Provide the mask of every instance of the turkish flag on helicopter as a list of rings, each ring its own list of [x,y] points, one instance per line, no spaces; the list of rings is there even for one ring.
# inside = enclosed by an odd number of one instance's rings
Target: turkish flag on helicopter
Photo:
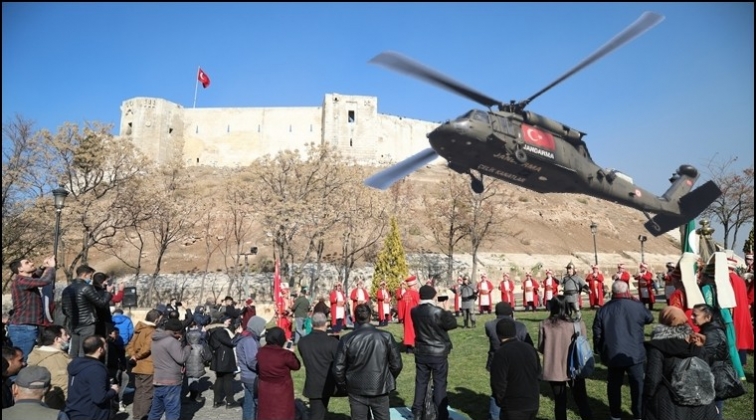
[[[530,126],[526,124],[522,124],[521,127],[524,141],[532,146],[551,151],[555,151],[555,144],[553,136],[549,133]]]
[[[200,68],[198,71],[198,81],[202,84],[203,88],[207,88],[210,84],[210,79],[208,75]]]

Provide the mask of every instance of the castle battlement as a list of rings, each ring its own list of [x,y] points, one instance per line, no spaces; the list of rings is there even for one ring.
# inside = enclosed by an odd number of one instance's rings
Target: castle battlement
[[[274,155],[283,150],[303,149],[309,143],[334,145],[345,157],[356,160],[360,164],[377,165],[400,161],[428,147],[427,133],[437,127],[437,123],[378,113],[378,97],[331,93],[325,95],[322,106],[304,107],[219,108],[185,108],[178,104],[160,98],[138,97],[124,101],[121,106],[120,136],[130,137],[139,149],[159,163],[163,163],[178,155],[187,165],[204,165],[224,167],[244,166],[265,155]]]

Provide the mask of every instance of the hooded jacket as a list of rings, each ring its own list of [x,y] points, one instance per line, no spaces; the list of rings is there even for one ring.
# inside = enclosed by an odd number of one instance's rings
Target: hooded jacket
[[[212,356],[212,352],[208,345],[204,342],[202,330],[197,329],[190,329],[186,334],[186,342],[191,345],[191,349],[189,357],[186,363],[186,376],[192,378],[199,378],[206,374],[205,363],[211,360]]]
[[[65,411],[70,420],[108,420],[110,415],[111,400],[118,394],[110,387],[107,369],[102,361],[85,356],[74,358],[68,366],[68,394]]]
[[[153,385],[162,386],[174,386],[182,384],[182,369],[184,365],[189,357],[191,351],[192,345],[182,346],[179,340],[174,336],[172,332],[161,329],[156,329],[152,336],[151,352],[154,369]]]
[[[116,327],[119,331],[119,334],[125,344],[128,344],[132,338],[134,334],[134,328],[132,320],[127,316],[121,313],[112,315],[112,321]]]
[[[250,384],[254,384],[257,379],[257,354],[260,347],[260,338],[265,328],[265,321],[261,317],[253,316],[248,320],[246,328],[237,344],[236,353],[238,360],[238,364],[240,371],[240,379],[242,383]]]

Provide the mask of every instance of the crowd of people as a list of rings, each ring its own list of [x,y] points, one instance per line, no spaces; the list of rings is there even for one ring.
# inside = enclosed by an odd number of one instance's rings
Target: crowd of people
[[[449,418],[447,383],[453,346],[449,330],[476,327],[475,314],[492,313],[497,317],[484,325],[490,348],[485,368],[490,372],[490,419],[535,419],[540,403],[540,381],[548,382],[554,396],[554,419],[566,419],[568,387],[583,419],[593,419],[585,378],[569,376],[567,355],[577,333],[587,337],[587,327],[581,315],[583,292],[596,312],[592,328],[593,350],[608,372],[606,394],[612,419],[621,418],[621,388],[627,374],[634,419],[721,418],[725,399],[732,396],[714,395],[708,403],[692,406],[678,403],[668,381],[671,370],[686,357],[698,357],[711,367],[713,381],[729,369],[739,382],[745,380],[746,354],[753,349],[753,256],[747,256],[747,282],[736,273],[734,263],[717,255],[710,261],[700,263],[691,284],[685,256],[665,274],[667,300],[649,341],[645,340],[644,327],[654,322],[651,312],[657,290],[647,266],[633,277],[619,265],[605,302],[604,278],[595,266],[586,278],[576,274],[575,264],[567,264],[565,276],[558,280],[550,269],[541,282],[528,275],[520,285],[525,311],[544,305],[549,314],[539,325],[536,341],[515,317],[514,283],[505,274],[498,286],[502,301],[491,298],[496,288],[484,275],[475,286],[463,275],[453,289],[454,308],[448,308],[431,281],[422,286],[416,276],[407,277],[393,294],[381,283],[372,298],[362,281],[347,294],[338,283],[326,298],[311,301],[304,288],[291,292],[284,286],[272,328],[257,312],[251,298],[241,307],[228,295],[219,305],[209,302],[190,311],[175,300],[152,309],[135,326],[119,307],[119,287],[110,284],[109,277],[84,264],[56,304],[48,303],[43,291],[55,277],[55,260],[49,257],[38,270],[28,259],[11,262],[13,309],[3,341],[3,415],[16,419],[33,411],[38,419],[109,419],[118,411],[125,412],[123,392],[133,382],[132,419],[180,419],[182,404],[204,404],[200,379],[214,371],[212,408],[241,408],[242,420],[297,419],[306,408],[295,399],[292,371],[305,370],[304,396],[309,400],[309,419],[325,419],[331,398],[348,397],[352,418],[389,419],[389,398],[403,369],[402,350],[412,354],[415,360],[415,389],[410,411],[417,420],[431,412],[440,420]],[[401,343],[382,327],[393,321],[403,324]],[[240,404],[234,397],[234,383],[239,381],[245,392]],[[630,281],[635,278],[638,295],[631,293]],[[345,327],[354,329],[342,335]]]

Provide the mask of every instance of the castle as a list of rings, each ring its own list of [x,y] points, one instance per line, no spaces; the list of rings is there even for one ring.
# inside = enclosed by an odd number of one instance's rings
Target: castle
[[[159,98],[138,97],[124,101],[121,106],[120,136],[130,137],[139,149],[158,163],[164,163],[178,156],[188,165],[204,165],[222,167],[246,166],[264,155],[275,156],[279,151],[296,149],[303,150],[306,144],[329,144],[336,147],[343,156],[365,165],[382,165],[400,161],[428,147],[427,134],[439,124],[378,113],[377,97],[346,95],[332,93],[325,96],[322,106],[316,107],[234,108],[185,108],[178,104]]]

